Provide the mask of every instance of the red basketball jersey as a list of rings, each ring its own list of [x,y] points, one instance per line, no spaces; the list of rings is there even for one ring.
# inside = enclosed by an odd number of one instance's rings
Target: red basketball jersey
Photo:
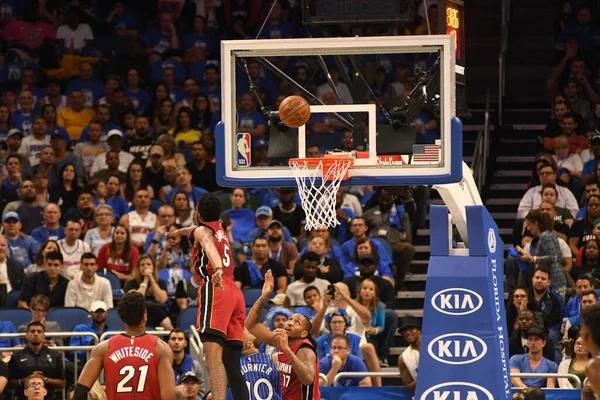
[[[212,222],[201,222],[200,225],[207,227],[213,232],[214,243],[221,258],[223,267],[223,274],[224,278],[234,280],[234,270],[235,266],[233,261],[233,257],[227,235],[220,221],[214,221]],[[193,233],[190,236],[190,242],[192,246],[192,262],[197,274],[197,283],[201,285],[202,284],[201,279],[213,273],[213,268],[202,248],[197,248],[194,244],[194,238]]]
[[[295,355],[299,349],[304,346],[310,347],[315,353],[315,376],[313,384],[309,385],[303,385],[293,368],[286,354],[279,349],[277,367],[280,374],[280,381],[282,392],[282,398],[288,400],[320,400],[319,381],[319,361],[314,347],[308,339],[303,339],[290,347]]]
[[[137,337],[131,337],[123,335],[118,335],[109,339],[109,348],[104,363],[106,390],[108,400],[161,400],[157,373],[158,361],[156,351],[156,344],[158,337],[147,334]]]

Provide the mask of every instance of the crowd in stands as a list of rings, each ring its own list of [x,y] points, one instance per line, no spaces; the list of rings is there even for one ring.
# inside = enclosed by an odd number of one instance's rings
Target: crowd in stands
[[[538,138],[541,151],[536,157],[531,182],[519,204],[512,237],[513,247],[505,260],[506,290],[509,294],[507,309],[508,328],[511,333],[509,347],[511,372],[569,373],[577,375],[583,384],[586,377],[585,366],[593,356],[585,347],[579,335],[582,322],[580,315],[582,309],[598,305],[600,241],[600,204],[599,168],[600,148],[600,75],[595,37],[599,35],[596,4],[579,1],[562,1],[557,18],[555,42],[555,62],[547,87],[548,98],[552,109],[552,116],[545,129]],[[575,384],[567,379],[511,378],[513,386],[525,388],[540,388],[548,387],[573,388]],[[584,392],[581,398],[594,398],[593,394]]]
[[[271,1],[249,0],[4,0],[0,2],[0,207],[2,230],[0,237],[0,307],[16,307],[30,311],[30,321],[19,325],[0,320],[0,333],[24,332],[25,339],[0,339],[0,347],[25,346],[13,354],[4,353],[0,368],[0,397],[12,391],[21,399],[47,389],[46,399],[60,398],[60,391],[73,383],[73,369],[82,367],[86,352],[57,352],[52,345],[92,345],[91,336],[51,337],[56,332],[91,332],[99,335],[111,329],[108,316],[124,292],[137,291],[147,296],[148,327],[171,331],[167,339],[174,355],[174,372],[178,382],[189,386],[189,399],[200,398],[210,391],[202,366],[187,354],[187,333],[177,328],[181,311],[198,306],[196,289],[190,284],[191,250],[187,238],[166,238],[167,232],[191,225],[197,200],[204,193],[216,193],[222,201],[222,221],[233,247],[236,284],[243,289],[261,288],[265,273],[270,269],[277,280],[271,308],[264,321],[270,329],[280,328],[294,310],[313,319],[313,336],[316,340],[323,374],[345,371],[376,371],[388,366],[391,344],[397,329],[396,290],[406,290],[405,279],[415,251],[411,242],[416,229],[425,225],[428,188],[416,188],[417,206],[397,204],[384,188],[363,187],[338,191],[336,206],[339,227],[304,230],[305,217],[296,188],[251,189],[219,187],[216,180],[214,131],[221,114],[220,41],[226,39],[273,38],[306,37],[298,0]],[[260,64],[252,61],[238,91],[239,130],[252,133],[255,165],[267,164],[268,126],[249,90],[248,78],[260,87],[262,104],[276,107],[283,98],[295,93],[287,83],[270,75]],[[418,81],[411,71],[425,60],[410,58],[383,60],[374,75],[374,96],[386,106],[410,92]],[[322,71],[311,63],[289,64],[285,72],[328,104],[355,102],[335,64],[329,67],[340,98],[336,98]],[[311,135],[334,135],[334,147],[352,151],[352,136],[331,119],[314,119],[308,125]],[[60,307],[77,307],[89,312],[89,323],[63,327],[48,314]],[[432,143],[439,136],[436,118],[423,111],[414,122],[423,142]],[[322,37],[351,36],[350,25],[318,27],[312,34]],[[428,34],[422,8],[412,23],[393,34]],[[382,378],[343,379],[341,385],[380,386]],[[429,6],[430,25],[435,31],[437,4]],[[389,30],[371,26],[366,35],[384,35]],[[320,155],[324,149],[313,142],[306,151]],[[405,324],[405,332],[421,328],[419,322]],[[271,354],[274,350],[261,346],[260,351]],[[416,377],[416,365],[407,365]]]

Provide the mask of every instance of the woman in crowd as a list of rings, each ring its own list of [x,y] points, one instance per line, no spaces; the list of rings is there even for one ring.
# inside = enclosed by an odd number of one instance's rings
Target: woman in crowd
[[[167,282],[167,290],[169,294],[174,294],[176,290],[178,282],[191,277],[189,269],[192,264],[190,247],[187,239],[182,239],[180,235],[176,237],[168,237],[163,248],[159,249],[156,257],[160,278]],[[173,232],[184,227],[176,223],[170,225],[167,229],[167,233]]]
[[[196,95],[194,102],[194,110],[196,125],[196,129],[197,129],[205,134],[213,134],[217,123],[219,122],[219,117],[215,114],[211,108],[210,102],[208,97],[205,93],[200,93]]]
[[[584,247],[581,256],[581,265],[575,268],[570,272],[575,280],[578,276],[589,275],[597,281],[600,281],[600,240],[594,237],[595,238],[589,240]]]
[[[112,224],[114,220],[113,210],[111,206],[107,204],[101,204],[96,207],[94,218],[96,226],[92,229],[88,230],[83,241],[89,244],[92,251],[97,257],[103,245],[111,242],[114,230]]]
[[[190,108],[186,107],[182,107],[177,113],[176,124],[174,128],[170,129],[168,133],[174,137],[177,147],[187,147],[191,148],[193,143],[201,140],[202,132],[195,128],[197,124],[195,120],[195,116]]]
[[[193,217],[193,211],[190,207],[190,203],[188,197],[184,192],[181,191],[176,193],[173,197],[171,206],[173,207],[175,214],[175,222],[183,227],[187,227],[193,224],[192,215]]]
[[[34,273],[45,271],[45,257],[47,253],[54,252],[59,252],[60,250],[59,246],[57,241],[53,240],[46,240],[41,246],[35,258],[34,263],[30,265],[24,270],[27,275]],[[67,276],[66,275],[66,268],[65,270],[63,275]]]
[[[120,196],[121,190],[121,184],[120,180],[118,176],[110,176],[107,181],[107,187],[106,204],[111,206],[114,214],[115,220],[120,220],[121,216],[128,213],[130,210],[129,206],[125,200]]]
[[[151,121],[155,122],[156,118],[159,116],[162,103],[166,100],[170,100],[168,87],[163,83],[158,83],[155,87],[150,103],[146,109],[146,113]],[[158,133],[155,128],[155,133]],[[171,104],[172,107],[172,101]],[[154,123],[153,126],[154,129]]]
[[[98,258],[98,269],[107,269],[114,273],[117,277],[123,281],[131,280],[134,275],[133,266],[137,263],[139,256],[139,251],[135,247],[131,245],[130,234],[128,229],[123,225],[119,224],[113,229],[112,241],[102,246],[99,251]]]
[[[588,199],[584,218],[575,221],[571,227],[569,234],[569,246],[573,254],[577,254],[580,247],[584,246],[587,242],[594,237],[594,221],[600,217],[600,196],[596,195],[591,195]]]
[[[166,98],[160,102],[160,106],[158,112],[155,116],[154,120],[152,124],[153,131],[157,134],[161,134],[169,131],[176,123],[174,111],[174,106],[173,102],[170,98]]]
[[[231,202],[231,209],[223,211],[228,214],[233,222],[232,234],[235,242],[246,243],[249,241],[248,236],[249,233],[256,225],[254,212],[250,208],[245,208],[246,200],[246,190],[243,188],[234,188],[230,196]]]
[[[204,146],[204,148],[206,152],[206,160],[214,164],[216,162],[215,153],[215,139],[213,135],[204,134],[201,141]]]
[[[135,192],[141,188],[145,187],[148,191],[150,198],[154,198],[153,188],[146,183],[145,174],[145,169],[141,161],[135,160],[130,163],[128,170],[126,182],[121,184],[121,194],[130,207],[133,203]]]
[[[13,127],[12,120],[12,115],[9,109],[6,105],[0,105],[0,138],[5,141],[8,131]]]
[[[77,199],[81,190],[77,182],[77,178],[75,166],[73,163],[66,163],[61,169],[59,175],[59,183],[51,189],[51,194],[50,201],[57,204],[61,208],[61,213],[64,217],[70,208],[76,207]]]
[[[367,340],[375,347],[379,359],[382,360],[389,358],[389,350],[390,344],[382,333],[385,327],[385,305],[379,299],[375,282],[372,279],[368,278],[362,281],[358,291],[357,302],[365,307],[370,311],[371,317],[371,323],[366,329]]]
[[[127,281],[124,290],[126,292],[136,290],[147,298],[148,325],[155,327],[161,326],[166,329],[172,330],[173,326],[164,309],[164,305],[168,299],[167,287],[165,282],[158,278],[158,270],[153,257],[146,254],[139,257],[133,272],[133,278]]]
[[[175,167],[184,166],[186,165],[186,161],[184,156],[180,153],[176,151],[175,139],[169,134],[166,133],[159,136],[156,141],[156,145],[161,147],[164,152],[162,159],[162,164],[165,168],[169,165],[174,165]]]
[[[565,354],[567,358],[563,359],[559,366],[558,371],[559,374],[572,374],[577,376],[583,384],[586,378],[585,369],[592,357],[592,355],[585,345],[584,341],[580,336],[580,326],[575,325],[568,329],[568,340],[565,346]],[[558,381],[559,388],[564,389],[571,389],[576,388],[568,378],[559,378]]]
[[[517,329],[519,325],[518,322],[518,315],[521,311],[525,309],[536,310],[535,303],[529,299],[527,290],[523,287],[517,287],[509,297],[508,304],[506,308],[507,316],[507,320],[508,336],[510,336],[514,329]]]

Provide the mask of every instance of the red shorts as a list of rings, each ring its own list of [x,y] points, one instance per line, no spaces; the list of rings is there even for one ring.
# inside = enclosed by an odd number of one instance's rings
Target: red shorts
[[[223,338],[225,340],[235,340],[242,341],[246,312],[245,302],[242,291],[235,284],[234,280],[223,277],[223,290],[215,288],[211,280],[207,280],[198,292],[198,310],[197,325],[200,334],[208,334]]]

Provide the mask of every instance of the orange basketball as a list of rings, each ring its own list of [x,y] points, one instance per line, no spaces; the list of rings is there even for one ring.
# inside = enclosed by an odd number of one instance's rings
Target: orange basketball
[[[302,97],[296,95],[285,97],[278,108],[280,120],[287,126],[293,128],[297,128],[303,125],[309,121],[311,114],[309,102]]]

